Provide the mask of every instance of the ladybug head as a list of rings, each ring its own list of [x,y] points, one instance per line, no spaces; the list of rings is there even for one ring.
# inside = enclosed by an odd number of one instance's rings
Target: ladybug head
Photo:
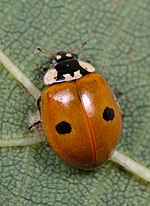
[[[79,50],[80,48],[85,47],[83,46],[87,43],[85,42],[84,42],[79,46],[81,47],[75,48],[74,49],[67,52],[63,51],[60,51],[56,53],[48,52],[43,50],[39,48],[38,49],[39,51],[45,54],[50,55],[52,56],[50,60],[50,63],[55,66],[56,65],[59,63],[71,60],[76,60],[78,59],[78,55],[75,53],[74,52],[75,50]]]
[[[38,48],[39,51],[48,55],[51,55],[50,63],[51,63],[50,67],[46,68],[43,69],[43,71],[42,78],[45,84],[46,85],[50,85],[54,83],[59,83],[67,81],[72,81],[80,78],[85,75],[95,71],[95,69],[90,63],[79,60],[78,59],[78,55],[73,51],[83,47],[86,43],[85,41],[80,47],[73,50],[67,52],[63,51],[60,51],[56,53],[53,53],[41,50],[42,49]]]
[[[51,63],[51,64],[55,65],[62,62],[71,60],[76,59],[78,59],[78,55],[72,52],[69,52],[61,51],[59,52],[54,55],[53,56],[50,61]]]

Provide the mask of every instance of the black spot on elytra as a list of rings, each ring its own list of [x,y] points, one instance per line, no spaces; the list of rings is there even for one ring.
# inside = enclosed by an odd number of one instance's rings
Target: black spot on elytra
[[[103,119],[107,121],[112,120],[114,119],[115,113],[114,115],[114,110],[112,108],[106,107],[104,110],[103,115]]]
[[[64,121],[62,121],[55,126],[56,131],[60,134],[69,134],[71,131],[71,126],[68,122]]]

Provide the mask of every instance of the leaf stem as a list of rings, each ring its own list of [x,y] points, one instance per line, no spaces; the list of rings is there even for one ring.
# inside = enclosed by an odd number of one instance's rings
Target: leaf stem
[[[150,182],[150,169],[147,168],[143,166],[127,156],[121,153],[122,152],[115,151],[111,157],[110,159],[114,162],[115,162],[120,165],[127,170],[143,179],[149,182]]]
[[[14,139],[6,140],[0,140],[0,147],[12,147],[23,146],[27,146],[37,144],[45,141],[44,135],[43,137],[42,135],[40,136],[41,135],[37,136],[39,137],[35,136],[31,138]]]
[[[39,97],[41,92],[40,91],[28,78],[9,58],[0,50],[0,61],[7,70],[22,84],[29,92],[35,99],[39,99],[37,98]]]

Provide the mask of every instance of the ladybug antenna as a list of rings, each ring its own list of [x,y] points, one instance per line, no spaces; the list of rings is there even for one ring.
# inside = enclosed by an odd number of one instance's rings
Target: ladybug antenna
[[[41,53],[52,56],[55,56],[56,54],[52,52],[46,51],[40,48],[37,48],[37,51],[38,49]]]
[[[75,48],[69,51],[72,53],[77,50],[79,50],[84,47],[87,43],[88,42],[83,42],[80,46]]]

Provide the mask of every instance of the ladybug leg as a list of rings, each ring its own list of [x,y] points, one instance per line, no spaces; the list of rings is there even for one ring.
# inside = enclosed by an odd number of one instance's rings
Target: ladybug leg
[[[34,123],[30,126],[29,127],[28,129],[31,130],[32,128],[38,126],[39,128],[41,124],[41,120],[38,120],[38,121]]]
[[[37,69],[40,69],[42,73],[43,72],[46,72],[50,67],[50,61],[46,61],[46,62],[37,67]]]
[[[49,69],[48,64],[50,64],[50,61],[46,61],[45,63],[40,66],[41,71],[43,69],[47,69],[45,68]]]
[[[50,62],[48,61],[46,62],[40,66],[41,73],[39,78],[42,80],[43,80],[43,77],[47,71],[48,70],[50,69]]]
[[[40,66],[40,68],[42,72],[45,71],[46,72],[49,68],[48,64],[50,64],[48,60],[47,62],[46,62]]]
[[[40,113],[41,110],[40,105],[41,99],[41,95],[37,100],[37,106]]]
[[[41,108],[40,110],[41,95],[37,100],[37,105],[39,112],[35,113],[37,114],[31,115],[30,114],[30,118],[29,121],[30,125],[28,129],[30,130],[34,127],[37,127],[39,130],[41,127],[41,123],[40,112]]]
[[[46,146],[49,147],[50,147],[50,145],[46,139]]]
[[[118,98],[123,95],[123,92],[121,91],[117,90],[115,91],[114,92],[115,96]]]
[[[93,63],[89,60],[85,60],[85,62],[92,64]]]

